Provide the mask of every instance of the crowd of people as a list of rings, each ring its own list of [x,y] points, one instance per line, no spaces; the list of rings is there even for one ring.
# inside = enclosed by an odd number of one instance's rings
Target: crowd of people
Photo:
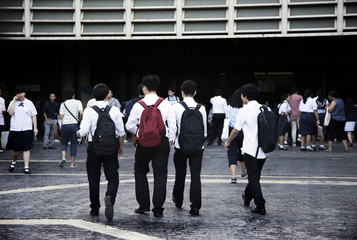
[[[150,193],[147,175],[151,161],[154,175],[153,212],[155,217],[163,217],[163,206],[166,198],[167,172],[168,160],[171,147],[175,149],[173,160],[176,173],[172,199],[178,209],[183,205],[185,181],[188,161],[191,173],[190,196],[191,207],[190,214],[198,215],[202,204],[201,197],[201,181],[200,176],[205,139],[208,135],[207,126],[211,126],[207,146],[211,146],[216,138],[220,146],[224,120],[228,119],[229,136],[224,145],[227,151],[228,165],[231,171],[231,183],[237,183],[237,163],[240,162],[241,178],[248,178],[248,183],[242,196],[244,205],[248,207],[253,199],[256,205],[252,213],[266,215],[265,204],[259,181],[261,172],[267,156],[258,144],[258,133],[257,116],[260,111],[258,88],[253,84],[247,84],[234,91],[228,101],[223,97],[220,89],[215,90],[215,96],[210,99],[212,107],[207,115],[205,105],[196,102],[194,98],[197,92],[197,84],[191,80],[184,81],[180,89],[181,97],[176,96],[173,88],[168,88],[168,96],[165,100],[157,95],[160,81],[159,76],[149,74],[143,78],[137,89],[138,96],[131,99],[122,104],[113,96],[113,92],[104,84],[98,84],[93,89],[93,97],[84,109],[81,101],[76,99],[75,90],[71,88],[65,88],[65,101],[60,104],[56,102],[56,93],[50,92],[48,101],[43,104],[42,112],[44,120],[43,150],[54,149],[55,136],[59,128],[61,135],[61,160],[58,166],[63,169],[67,161],[67,148],[70,147],[70,168],[77,168],[75,161],[79,139],[86,138],[88,142],[86,167],[89,181],[90,214],[96,217],[99,213],[100,205],[99,193],[101,165],[108,182],[105,200],[105,214],[108,220],[112,220],[119,181],[118,170],[119,166],[118,159],[123,155],[126,132],[130,134],[135,150],[135,161],[134,166],[136,199],[139,205],[135,212],[139,214],[150,212]],[[282,94],[280,103],[275,110],[278,118],[277,137],[277,149],[283,150],[300,145],[301,151],[314,151],[318,149],[332,151],[333,142],[337,139],[341,140],[346,152],[353,146],[353,133],[356,128],[357,108],[352,99],[347,99],[345,104],[335,91],[329,91],[326,100],[320,90],[315,93],[307,88],[301,97],[297,88],[293,87],[291,93]],[[24,89],[17,89],[13,98],[8,106],[7,111],[11,117],[9,134],[6,149],[12,150],[12,160],[9,167],[9,172],[14,172],[19,154],[23,152],[24,174],[30,174],[30,151],[33,146],[33,139],[38,134],[37,121],[37,111],[34,105],[26,96]],[[4,99],[0,97],[0,131],[4,131],[4,118],[3,114],[6,110]],[[325,136],[329,142],[325,147]],[[100,124],[107,124],[103,129]],[[319,147],[315,146],[319,139]]]

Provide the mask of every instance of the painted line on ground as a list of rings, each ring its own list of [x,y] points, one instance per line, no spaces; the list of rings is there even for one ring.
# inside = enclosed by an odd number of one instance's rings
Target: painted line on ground
[[[52,225],[56,226],[61,225],[65,225],[80,228],[85,230],[115,237],[122,239],[132,240],[141,239],[154,240],[158,240],[162,238],[153,237],[148,235],[130,231],[126,230],[119,229],[114,227],[101,224],[97,223],[90,222],[79,219],[0,219],[0,225],[46,225],[44,226]]]

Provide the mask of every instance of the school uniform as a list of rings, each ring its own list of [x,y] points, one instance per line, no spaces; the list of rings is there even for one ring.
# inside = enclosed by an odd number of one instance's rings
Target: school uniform
[[[227,151],[228,162],[230,167],[232,164],[237,165],[237,161],[242,162],[244,162],[244,159],[241,150],[242,145],[244,136],[243,131],[239,131],[238,135],[233,139]],[[227,112],[226,114],[228,119],[230,120],[229,125],[229,135],[230,135],[234,127],[238,113],[241,108],[233,107],[229,105],[228,104]]]
[[[160,111],[164,123],[167,121],[168,126],[165,126],[165,137],[163,137],[160,145],[150,148],[143,147],[137,140],[137,146],[135,154],[135,162],[134,166],[135,178],[135,189],[137,202],[139,203],[140,209],[150,210],[150,199],[148,181],[146,174],[149,172],[149,164],[151,160],[154,174],[154,184],[153,203],[154,207],[153,211],[163,211],[162,207],[165,201],[166,197],[167,171],[168,160],[170,148],[169,141],[174,141],[176,130],[176,125],[168,119],[168,115],[171,105],[168,101],[162,101],[158,107]],[[139,136],[139,126],[141,115],[144,109],[144,107],[138,102],[134,104],[127,122],[125,126],[128,131]],[[159,98],[156,94],[147,94],[142,100],[148,106],[154,105]]]
[[[310,97],[308,98],[307,98],[306,102],[302,101],[300,102],[299,107],[299,111],[301,112],[300,117],[300,131],[299,133],[304,136],[309,135],[315,134],[316,118],[313,111],[317,110],[317,106],[316,101],[315,101]]]
[[[97,127],[98,113],[93,108],[89,107],[84,110],[83,117],[80,127],[79,132],[82,137],[88,135],[87,159],[86,164],[89,186],[91,209],[97,210],[100,208],[99,193],[101,170],[101,166],[103,163],[104,172],[106,179],[108,182],[106,196],[110,196],[112,205],[114,205],[117,193],[119,182],[119,172],[118,174],[119,164],[117,156],[118,152],[113,152],[113,154],[106,156],[98,156],[95,152],[92,141],[92,137],[94,134]],[[111,107],[109,114],[115,125],[116,133],[116,137],[125,136],[124,127],[119,108],[115,107]],[[104,101],[97,101],[93,104],[100,108],[104,108],[109,104]]]
[[[266,158],[266,156],[261,147],[258,148],[258,125],[257,118],[260,111],[259,107],[262,106],[257,101],[253,100],[248,102],[244,107],[239,110],[234,128],[239,131],[243,130],[244,134],[243,144],[242,148],[242,152],[245,162],[248,175],[248,183],[246,187],[244,192],[246,200],[250,202],[253,198],[257,208],[265,208],[265,200],[262,193],[261,188],[260,181],[261,171],[264,165]],[[257,148],[258,149],[257,157],[255,157],[257,152]]]
[[[187,169],[187,159],[190,166],[191,179],[190,192],[190,196],[191,208],[195,208],[200,209],[202,204],[201,197],[201,181],[200,177],[204,147],[202,145],[202,150],[196,154],[186,154],[182,152],[178,140],[180,133],[181,119],[185,109],[180,103],[175,103],[172,107],[169,114],[169,118],[170,122],[175,122],[178,128],[174,147],[175,147],[174,161],[176,173],[175,174],[175,181],[173,191],[173,197],[177,203],[182,203],[184,198],[184,193],[185,181]],[[205,108],[202,105],[199,110],[202,116],[204,129],[204,136],[207,137],[207,117]],[[194,108],[198,105],[192,97],[187,97],[183,100],[189,108]]]
[[[278,124],[278,136],[282,136],[286,134],[288,132],[289,128],[289,113],[287,112],[291,111],[291,108],[289,104],[285,99],[284,101],[280,106],[278,111],[279,115]],[[284,115],[284,112],[287,116],[287,119]]]
[[[222,141],[221,139],[221,135],[222,133],[224,120],[226,111],[227,111],[227,103],[226,99],[221,97],[222,96],[216,96],[210,99],[210,103],[212,104],[212,114],[213,112],[212,121],[212,126],[208,145],[212,145],[214,141],[215,138],[218,137],[218,144],[220,145]]]

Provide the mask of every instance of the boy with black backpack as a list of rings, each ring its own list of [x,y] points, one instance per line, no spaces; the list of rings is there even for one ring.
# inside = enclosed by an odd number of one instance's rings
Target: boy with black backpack
[[[261,110],[262,105],[257,102],[259,95],[257,87],[253,84],[246,84],[241,89],[241,96],[243,103],[245,106],[239,111],[235,125],[225,145],[225,149],[228,150],[231,141],[237,136],[239,131],[243,130],[244,136],[242,148],[242,152],[245,162],[248,175],[248,183],[242,196],[244,202],[244,206],[249,207],[250,202],[253,198],[257,208],[252,209],[251,212],[262,215],[266,215],[265,200],[263,197],[260,184],[261,171],[264,165],[266,158],[265,152],[268,152],[275,148],[276,144],[276,127],[271,131],[273,134],[272,138],[274,142],[273,144],[267,144],[259,142],[258,131],[258,120],[262,122],[260,117],[258,117],[261,112],[269,110],[266,107]],[[276,116],[270,110],[268,115],[273,116],[276,124]],[[270,140],[266,138],[262,141]]]
[[[113,207],[116,198],[119,182],[119,176],[118,172],[119,166],[118,157],[121,157],[123,152],[124,130],[124,126],[119,108],[115,107],[110,107],[105,100],[109,91],[108,87],[104,84],[97,84],[93,90],[93,95],[96,100],[93,107],[88,107],[85,109],[79,131],[77,131],[77,136],[82,137],[88,135],[88,139],[87,160],[86,165],[89,184],[90,202],[91,209],[90,214],[93,216],[98,216],[100,207],[99,192],[101,170],[101,166],[103,163],[104,173],[108,182],[105,200],[106,209],[105,210],[105,216],[110,222],[113,218]]]
[[[175,180],[172,198],[177,208],[181,208],[183,203],[185,182],[187,165],[187,158],[189,161],[191,176],[190,195],[191,209],[190,214],[195,215],[199,215],[199,210],[201,207],[201,181],[200,177],[205,138],[207,134],[207,128],[206,124],[207,120],[206,110],[201,104],[197,104],[193,98],[196,94],[196,82],[189,80],[185,80],[181,86],[182,101],[173,105],[169,114],[169,120],[175,122],[178,127],[178,132],[175,144],[174,162],[176,171]]]
[[[136,198],[139,206],[135,211],[135,213],[143,214],[150,211],[150,198],[147,174],[149,171],[149,163],[152,162],[154,176],[153,211],[155,217],[163,217],[163,207],[166,197],[167,171],[168,160],[170,149],[174,139],[176,131],[176,126],[174,122],[168,120],[168,114],[172,104],[156,95],[160,80],[158,76],[149,74],[143,78],[143,92],[145,97],[134,104],[126,125],[126,129],[130,132],[136,135],[138,139],[136,143],[135,162],[134,168],[135,172],[135,186]],[[167,121],[167,127],[165,123]]]

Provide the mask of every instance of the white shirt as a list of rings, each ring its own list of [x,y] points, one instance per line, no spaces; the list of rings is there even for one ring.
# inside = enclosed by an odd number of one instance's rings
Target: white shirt
[[[5,125],[3,112],[6,111],[5,102],[5,101],[1,96],[0,98],[0,125]]]
[[[178,97],[177,96],[173,96],[173,97],[168,96],[165,100],[169,101],[171,105],[175,105],[174,104],[179,102],[180,101]]]
[[[228,104],[226,116],[230,121],[229,124],[229,126],[233,128],[235,124],[237,115],[239,111],[242,108],[233,107],[229,105]]]
[[[163,100],[158,107],[162,116],[164,123],[167,121],[168,127],[166,127],[166,123],[165,125],[166,131],[166,137],[168,137],[169,141],[174,141],[176,133],[176,125],[175,127],[176,122],[171,122],[173,121],[168,120],[168,114],[171,107],[171,104],[167,101]],[[138,127],[140,123],[140,118],[144,108],[141,104],[137,102],[137,103],[134,104],[130,114],[127,122],[125,126],[127,130],[128,131],[138,136]],[[148,94],[142,99],[146,104],[147,106],[154,105],[159,98],[156,94]]]
[[[64,116],[62,120],[62,125],[69,124],[77,124],[79,119],[79,112],[83,110],[83,109],[81,101],[74,99],[69,99],[62,103],[60,107],[60,114]],[[64,104],[65,103],[68,109],[68,110],[65,108]],[[72,113],[73,115],[78,119],[76,120],[71,114]],[[70,114],[69,112],[67,111],[69,110],[71,112]]]
[[[98,114],[92,107],[89,107],[85,109],[83,114],[83,118],[81,122],[79,132],[81,136],[85,136],[88,134],[88,142],[92,141],[92,137],[94,134],[97,126]],[[124,126],[120,112],[119,108],[115,107],[111,107],[109,114],[113,121],[114,121],[116,130],[116,136],[119,137],[124,136],[125,132],[124,130]],[[101,110],[101,108],[105,108],[108,104],[107,102],[103,101],[95,101],[94,105],[99,107]]]
[[[302,100],[299,105],[299,110],[300,112],[313,113],[315,109],[316,111],[317,109],[317,105],[316,101],[315,101],[310,97],[308,98],[307,99],[306,103],[302,102],[304,101]]]
[[[261,104],[254,100],[247,102],[249,103],[239,110],[234,128],[240,131],[243,130],[244,134],[243,145],[241,149],[243,154],[248,154],[255,158],[258,145],[258,123],[257,119],[260,112],[260,108]],[[260,146],[257,158],[260,159],[264,159],[267,157]]]
[[[210,99],[210,103],[212,104],[212,110],[213,114],[222,114],[226,113],[227,109],[227,103],[226,99],[221,97],[222,96],[216,96]]]
[[[289,104],[285,99],[284,102],[280,105],[278,113],[280,114],[278,115],[283,115],[281,114],[286,113],[288,120],[290,120],[289,113],[290,110],[291,112],[291,108]]]
[[[176,122],[175,127],[177,124],[177,129],[178,129],[176,138],[175,143],[175,148],[180,148],[178,140],[178,137],[180,133],[181,120],[183,112],[185,111],[185,108],[179,103],[177,103],[172,106],[168,116],[168,121],[172,122]],[[207,134],[207,117],[205,107],[202,105],[199,110],[201,114],[203,119],[204,131],[204,135],[206,138]],[[187,97],[182,100],[186,103],[189,108],[194,108],[198,105],[192,97]],[[176,132],[176,130],[172,128],[172,131]],[[202,149],[204,148],[202,145]]]
[[[33,103],[29,100],[25,98],[26,99],[22,102],[18,100],[16,100],[14,104],[14,113],[11,117],[10,126],[10,131],[23,131],[32,130],[33,128],[33,124],[32,117],[36,115],[37,115],[37,111]],[[12,100],[8,107],[8,111],[9,111],[11,104],[12,106],[13,101]]]

